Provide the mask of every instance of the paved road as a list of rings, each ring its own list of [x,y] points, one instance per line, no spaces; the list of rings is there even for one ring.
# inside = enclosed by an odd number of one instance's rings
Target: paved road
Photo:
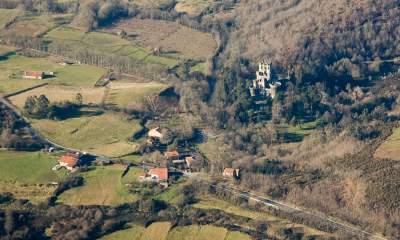
[[[225,183],[221,184],[216,184],[200,176],[195,174],[185,173],[185,175],[191,178],[206,184],[210,186],[223,191],[227,191],[234,194],[240,198],[252,200],[256,202],[264,205],[284,212],[289,214],[296,215],[300,215],[310,217],[318,221],[323,222],[328,225],[335,229],[340,230],[345,233],[356,236],[360,239],[381,240],[387,240],[387,239],[379,235],[374,234],[363,230],[359,228],[333,219],[321,213],[316,213],[291,205],[278,201],[272,199],[268,197],[255,193],[244,190],[230,184]]]
[[[323,221],[336,229],[341,230],[350,234],[357,236],[361,239],[381,240],[385,240],[387,239],[378,235],[370,233],[359,228],[335,220],[321,213],[316,213],[272,199],[262,195],[246,191],[230,184],[225,183],[223,184],[216,184],[196,174],[181,172],[186,176],[200,182],[221,190],[236,194],[239,197],[245,199],[249,199],[272,208],[285,212],[285,213],[294,215],[299,214],[305,215],[313,218],[319,221]],[[33,133],[41,138],[50,145],[60,149],[69,151],[82,152],[81,150],[69,148],[56,143],[42,136],[37,130],[30,126]],[[0,97],[0,102],[4,104],[15,112],[20,117],[25,120],[26,120],[19,110],[2,97]],[[133,166],[144,168],[154,167],[154,165],[144,163],[140,163]],[[102,157],[109,160],[110,158],[91,153],[87,153],[96,157]]]

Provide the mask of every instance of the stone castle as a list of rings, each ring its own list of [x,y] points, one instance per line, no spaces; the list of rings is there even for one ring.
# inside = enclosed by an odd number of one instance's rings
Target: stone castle
[[[250,93],[252,97],[259,96],[270,97],[273,99],[276,95],[276,91],[279,86],[281,86],[281,82],[278,81],[277,77],[272,74],[272,68],[271,70],[272,62],[269,60],[264,60],[259,63],[259,67],[257,72],[256,73],[256,77],[257,78],[252,81],[252,85],[249,87]]]

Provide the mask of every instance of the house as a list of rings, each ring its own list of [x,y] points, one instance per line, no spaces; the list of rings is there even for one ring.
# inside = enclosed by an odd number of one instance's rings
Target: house
[[[186,158],[185,156],[185,161],[187,165],[187,166],[189,169],[192,165],[194,160],[192,156],[187,156]]]
[[[79,161],[79,154],[69,154],[61,156],[59,160],[58,159],[59,164],[61,167],[65,167],[66,169],[72,171],[77,165],[78,167]]]
[[[157,139],[161,139],[163,138],[163,134],[161,132],[159,127],[151,129],[148,133],[148,137]]]
[[[179,152],[175,150],[171,151],[168,151],[164,153],[164,156],[169,160],[179,160],[180,156]]]
[[[151,168],[148,173],[152,179],[156,180],[157,182],[166,181],[168,180],[168,168]]]
[[[25,71],[23,77],[23,78],[30,79],[44,79],[45,75],[45,73],[41,71]]]
[[[163,189],[168,187],[168,183],[169,173],[168,168],[153,168],[149,170],[148,173],[143,173],[139,175],[139,181],[144,182],[157,182],[159,186]]]
[[[225,168],[223,172],[223,176],[226,177],[234,178],[235,179],[239,179],[240,177],[240,169],[229,168]]]

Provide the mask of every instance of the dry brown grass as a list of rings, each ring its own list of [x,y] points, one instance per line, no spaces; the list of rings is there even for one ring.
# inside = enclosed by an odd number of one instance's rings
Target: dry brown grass
[[[47,96],[48,99],[52,102],[70,101],[74,101],[78,93],[82,94],[84,104],[94,103],[95,104],[100,104],[104,95],[105,88],[76,87],[56,85],[49,85],[31,90],[12,97],[10,97],[11,102],[22,110],[26,100],[30,96],[39,96],[43,94]]]
[[[183,55],[187,58],[197,59],[205,61],[211,56],[216,47],[216,43],[211,34],[202,32],[183,26],[177,23],[157,20],[143,19],[134,19],[122,22],[117,25],[115,29],[123,29],[130,34],[136,36],[134,41],[141,45],[152,49],[159,48],[166,52],[176,52]]]
[[[400,128],[399,128],[394,131],[394,132],[384,143],[379,146],[374,155],[374,157],[379,158],[386,158],[400,161]]]

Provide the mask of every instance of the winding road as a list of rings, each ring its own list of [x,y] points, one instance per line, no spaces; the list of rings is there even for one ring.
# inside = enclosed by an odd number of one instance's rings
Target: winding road
[[[243,199],[252,200],[256,202],[283,212],[293,216],[306,216],[320,222],[324,222],[324,224],[328,225],[333,229],[339,230],[343,232],[351,235],[358,239],[381,240],[388,240],[380,235],[379,235],[368,232],[358,227],[347,224],[318,212],[313,212],[275,200],[257,193],[246,191],[238,187],[228,183],[217,184],[197,174],[185,172],[181,172],[187,177],[222,191],[226,191],[234,194]],[[26,122],[30,128],[32,133],[42,139],[48,144],[62,150],[79,152],[83,152],[81,150],[75,149],[60,145],[46,138],[30,125],[21,112],[6,99],[4,97],[0,97],[0,103],[2,103],[13,111],[18,116]],[[152,164],[141,163],[133,166],[144,168],[154,167]],[[101,156],[91,153],[87,153],[95,157],[102,157],[106,159],[112,159],[105,156]]]

